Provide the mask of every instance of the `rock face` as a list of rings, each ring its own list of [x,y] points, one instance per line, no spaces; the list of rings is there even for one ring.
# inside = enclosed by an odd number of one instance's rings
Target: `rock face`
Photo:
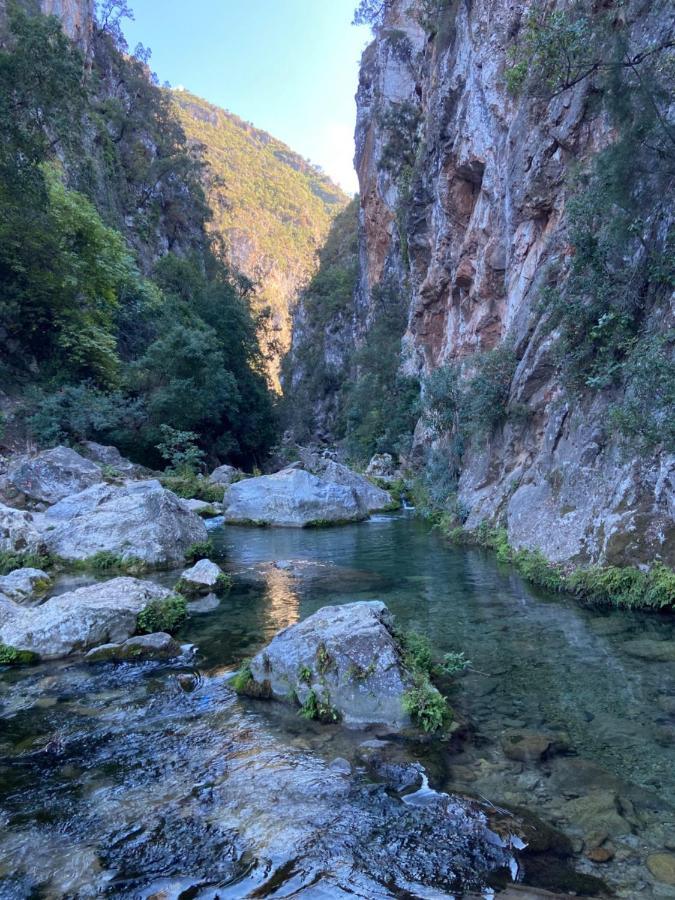
[[[7,482],[31,500],[53,504],[65,497],[79,492],[102,481],[101,467],[67,447],[58,446],[32,457],[20,459],[10,466],[7,476]]]
[[[150,470],[143,466],[134,463],[122,456],[117,447],[102,445],[92,441],[83,441],[81,446],[87,457],[99,465],[109,467],[128,478],[145,478],[150,474]]]
[[[309,451],[304,451],[301,455],[302,464],[305,469],[323,480],[351,488],[359,503],[367,513],[390,509],[394,503],[392,496],[386,491],[376,486],[366,478],[348,467],[334,460]]]
[[[68,497],[49,509],[41,519],[40,526],[45,544],[51,552],[66,559],[82,560],[104,550],[126,558],[137,558],[151,566],[159,567],[182,562],[189,545],[207,540],[207,531],[201,519],[187,509],[173,493],[163,488],[157,480],[131,482],[121,486],[100,484]]]
[[[31,513],[11,508],[0,504],[0,552],[37,552],[42,546],[43,542],[35,523],[34,517]]]
[[[172,592],[156,584],[133,578],[121,577],[53,597],[38,607],[27,608],[6,600],[0,603],[0,642],[18,649],[31,651],[46,659],[61,657],[107,643],[121,643],[134,635],[138,614],[154,600],[170,597]]]
[[[23,568],[14,571],[5,576],[0,577],[0,593],[11,600],[19,603],[39,597],[47,591],[51,584],[51,577],[45,572],[39,569],[31,568]]]
[[[332,711],[348,726],[360,727],[372,724],[382,724],[394,729],[401,729],[411,723],[403,707],[403,695],[412,685],[411,675],[403,668],[398,644],[392,633],[392,620],[386,605],[378,600],[325,607],[303,621],[280,632],[265,649],[251,661],[250,670],[259,695],[307,705],[312,694],[319,705],[324,706],[329,718]]]
[[[390,0],[373,42],[363,53],[357,99],[356,162],[360,185],[360,280],[350,309],[322,324],[344,355],[362,344],[377,308],[378,290],[386,284],[408,299],[407,327],[402,339],[401,368],[410,375],[424,376],[447,364],[458,364],[469,377],[477,354],[510,343],[518,361],[509,386],[509,402],[525,415],[497,426],[489,438],[464,447],[459,473],[458,502],[469,512],[465,527],[474,528],[483,520],[508,528],[509,542],[516,548],[539,549],[552,560],[618,564],[648,563],[656,559],[675,565],[675,458],[664,450],[626,452],[607,413],[615,397],[610,390],[589,390],[572,400],[558,369],[558,334],[543,312],[542,291],[554,266],[557,286],[563,284],[573,258],[565,223],[572,171],[613,140],[613,119],[595,102],[597,85],[589,78],[549,99],[511,94],[506,83],[510,49],[524,40],[528,15],[542,6],[533,0],[427,4],[422,0]],[[615,19],[625,23],[627,41],[637,47],[660,43],[670,26],[665,2],[626,3]],[[396,130],[386,124],[388,115],[404,108],[418,124],[406,147],[410,158],[390,158]],[[667,298],[651,311],[650,328],[663,334],[674,325],[673,312]],[[421,422],[415,433],[415,459],[420,463],[436,439]],[[324,408],[335,407],[335,386],[322,401]],[[441,441],[436,448],[452,468],[451,453]],[[569,6],[557,0],[546,9],[563,13]],[[396,163],[407,169],[408,179],[396,175]],[[306,334],[306,346],[314,346],[315,334]],[[331,371],[341,370],[340,361],[331,360]]]
[[[249,524],[302,527],[320,524],[354,522],[367,518],[367,513],[362,507],[351,488],[323,480],[305,471],[295,468],[288,468],[274,474],[244,480],[230,486],[226,491],[224,501],[224,514],[226,522],[234,524]]]

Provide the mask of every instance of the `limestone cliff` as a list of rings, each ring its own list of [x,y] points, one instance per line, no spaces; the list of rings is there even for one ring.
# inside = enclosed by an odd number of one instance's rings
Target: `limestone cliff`
[[[503,385],[509,409],[519,411],[464,446],[457,472],[457,508],[469,529],[483,520],[506,527],[513,546],[540,549],[552,560],[618,563],[675,562],[675,460],[664,442],[637,449],[616,432],[607,410],[632,387],[627,381],[572,391],[562,375],[560,327],[542,306],[546,290],[564,288],[574,260],[567,215],[573,174],[616,139],[616,126],[599,100],[600,88],[591,76],[541,96],[509,90],[508,80],[520,72],[514,50],[525,43],[526,61],[536,54],[542,10],[561,23],[571,4],[497,0],[393,0],[382,4],[373,42],[363,54],[357,99],[356,160],[360,183],[360,275],[349,322],[350,340],[358,342],[373,311],[374,286],[394,282],[409,304],[407,326],[402,341],[401,368],[424,379],[442,366],[456,365],[466,381],[479,354],[503,345],[513,349],[514,369]],[[666,3],[590,4],[626,35],[628,47],[651,47],[667,43],[673,20]],[[664,189],[654,189],[647,171],[640,187],[643,197],[654,191],[640,220],[646,245],[672,226],[672,180],[664,197],[671,214],[663,215]],[[673,297],[663,290],[642,300],[642,330],[661,336],[672,335]],[[426,449],[448,447],[448,438],[430,432],[428,421],[419,420],[412,457],[422,466]]]

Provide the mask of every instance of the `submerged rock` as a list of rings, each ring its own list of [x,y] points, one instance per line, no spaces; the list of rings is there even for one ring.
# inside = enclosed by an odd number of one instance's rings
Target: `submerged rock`
[[[243,480],[231,485],[225,492],[224,503],[224,515],[226,523],[303,527],[326,524],[336,524],[359,521],[367,517],[367,513],[351,488],[321,479],[303,470],[288,468],[274,474]]]
[[[304,469],[324,480],[351,488],[363,509],[369,513],[389,509],[396,505],[391,494],[375,485],[365,477],[342,464],[334,460],[309,451],[302,451],[301,460]]]
[[[42,452],[33,457],[21,458],[10,466],[7,476],[7,482],[31,500],[53,504],[65,497],[82,491],[91,486],[101,482],[103,477],[100,466],[67,447],[58,446]]]
[[[0,504],[0,552],[32,553],[39,552],[42,547],[43,542],[32,514],[23,510],[19,510]]]
[[[385,725],[397,731],[411,724],[403,703],[404,694],[413,687],[413,677],[403,665],[399,644],[392,632],[392,618],[385,604],[377,600],[325,607],[306,619],[280,632],[265,649],[250,661],[250,683],[241,685],[243,693],[291,702],[299,702],[310,717],[328,721],[341,720],[349,726]]]
[[[0,577],[0,593],[4,595],[11,600],[20,603],[43,595],[51,587],[52,580],[48,573],[36,568],[23,568],[12,571],[8,575]]]
[[[654,853],[647,857],[646,864],[650,872],[657,881],[670,885],[675,885],[675,854],[662,852],[663,853]]]
[[[207,559],[202,559],[190,568],[184,571],[176,585],[176,590],[186,596],[191,598],[212,593],[219,594],[230,589],[232,582],[231,577],[223,572],[219,566]]]
[[[569,749],[569,740],[566,735],[558,734],[554,735],[538,732],[522,730],[512,730],[505,733],[502,737],[502,748],[506,756],[510,759],[522,762],[537,761],[565,751]]]
[[[99,484],[65,499],[49,509],[41,519],[42,536],[47,547],[54,554],[70,560],[81,560],[103,551],[111,552],[125,559],[138,559],[147,565],[159,567],[182,562],[186,551],[192,544],[206,541],[208,536],[205,526],[198,516],[186,509],[182,501],[155,480],[120,485]]]
[[[622,646],[623,651],[634,658],[652,662],[675,662],[675,641],[661,641],[647,638],[626,641]]]
[[[154,601],[171,597],[169,590],[151,582],[127,577],[120,577],[85,587],[51,598],[40,606],[26,607],[7,600],[0,604],[0,643],[22,650],[29,650],[46,659],[61,657],[106,643],[122,643],[135,634],[138,614]]]
[[[181,645],[169,634],[165,632],[158,632],[150,634],[134,636],[121,643],[108,643],[94,648],[87,652],[85,658],[86,662],[124,662],[154,660],[165,660],[177,657],[182,653]]]

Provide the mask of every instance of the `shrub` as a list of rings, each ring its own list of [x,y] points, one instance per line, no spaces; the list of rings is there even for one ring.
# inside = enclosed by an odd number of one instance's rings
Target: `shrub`
[[[188,563],[195,563],[202,559],[208,559],[215,554],[213,543],[209,540],[202,542],[196,542],[189,546],[185,552],[185,558]]]
[[[403,705],[405,710],[411,717],[412,721],[424,731],[428,733],[432,733],[448,725],[452,720],[452,711],[444,698],[436,688],[426,679],[418,678],[414,686],[403,695]]]
[[[56,558],[47,554],[29,553],[25,553],[9,551],[0,551],[0,576],[4,576],[17,569],[24,568],[34,568],[46,570],[54,567],[57,563]]]
[[[340,712],[328,702],[321,700],[313,690],[310,690],[307,698],[298,712],[304,718],[311,720],[316,720],[325,723],[334,723],[340,721]]]
[[[164,599],[155,599],[137,616],[137,632],[143,634],[161,632],[173,633],[178,630],[187,617],[187,606],[185,598],[179,595],[173,595]]]
[[[176,473],[161,475],[160,480],[162,485],[183,499],[198,499],[208,503],[217,503],[222,502],[224,495],[224,486],[211,483],[207,478],[189,471],[184,471]]]
[[[71,564],[73,568],[93,571],[101,573],[107,573],[113,571],[123,572],[129,574],[138,574],[144,572],[147,568],[147,564],[139,558],[135,557],[124,557],[109,551],[100,551],[88,558]]]

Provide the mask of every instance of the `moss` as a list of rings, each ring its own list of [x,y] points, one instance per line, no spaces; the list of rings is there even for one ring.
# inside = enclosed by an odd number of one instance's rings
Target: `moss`
[[[351,680],[360,681],[365,681],[374,673],[376,666],[376,660],[371,660],[367,667],[362,666],[355,662],[351,662],[347,670],[347,675]]]
[[[26,650],[21,650],[11,646],[0,643],[0,666],[10,666],[29,665],[39,661],[39,657],[36,653]]]
[[[214,592],[220,595],[227,593],[232,587],[233,583],[233,579],[231,575],[227,573],[222,573],[217,577]]]
[[[215,552],[213,543],[209,540],[201,542],[196,542],[189,546],[185,552],[185,560],[190,563],[195,563],[202,559],[207,559],[214,555]]]
[[[230,681],[230,685],[237,694],[259,699],[271,699],[272,693],[270,682],[266,679],[260,683],[256,681],[253,677],[251,669],[251,659],[247,659],[243,661],[240,669]]]
[[[349,524],[354,524],[355,519],[336,519],[334,520],[318,519],[308,521],[304,524],[303,528],[324,528]]]
[[[306,719],[319,721],[323,723],[335,723],[340,721],[341,717],[339,711],[328,702],[320,699],[312,689],[299,711],[299,715]]]
[[[178,630],[187,617],[187,610],[186,599],[179,595],[175,594],[163,599],[155,599],[137,616],[137,632],[142,634],[147,633],[164,632],[173,633]]]

